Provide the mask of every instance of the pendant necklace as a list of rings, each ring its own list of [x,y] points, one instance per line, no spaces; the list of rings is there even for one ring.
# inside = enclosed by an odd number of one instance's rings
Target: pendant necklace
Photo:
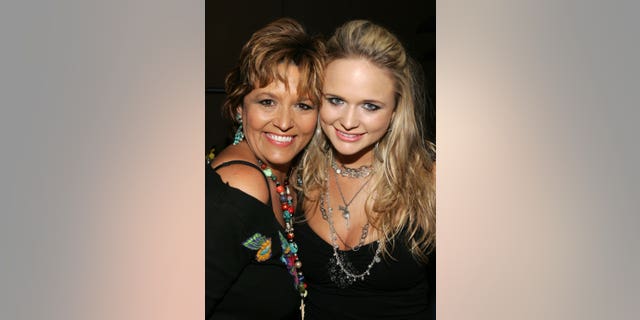
[[[320,197],[319,208],[323,218],[329,225],[330,237],[333,250],[333,255],[329,262],[329,274],[332,282],[341,288],[346,288],[354,282],[358,280],[362,280],[369,275],[373,265],[381,261],[380,255],[381,251],[380,240],[376,240],[377,246],[373,259],[367,266],[363,272],[358,273],[347,258],[347,252],[339,252],[339,247],[337,243],[338,236],[333,221],[333,211],[329,202],[329,192],[327,186],[326,190]],[[354,249],[356,252],[364,243],[368,232],[369,222],[363,226],[360,242]]]
[[[350,226],[350,214],[349,207],[358,195],[370,181],[370,178],[359,188],[351,199],[351,200],[347,202],[339,184],[338,179],[338,173],[336,170],[335,175],[335,179],[336,185],[343,202],[344,206],[338,206],[338,209],[342,211],[342,215],[345,220],[347,230]]]

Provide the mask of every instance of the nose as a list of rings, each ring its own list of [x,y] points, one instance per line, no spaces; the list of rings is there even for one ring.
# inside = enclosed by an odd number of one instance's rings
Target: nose
[[[288,107],[281,106],[277,112],[272,122],[274,126],[281,130],[283,132],[285,132],[292,128],[294,122],[291,108],[286,108]]]
[[[344,108],[344,110],[339,120],[340,124],[342,125],[345,130],[350,130],[355,128],[359,126],[359,120],[357,116],[357,108],[353,106],[349,106],[348,108]]]

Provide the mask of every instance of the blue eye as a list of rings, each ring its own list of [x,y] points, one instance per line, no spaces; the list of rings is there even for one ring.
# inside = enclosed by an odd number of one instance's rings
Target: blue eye
[[[258,102],[262,105],[267,106],[271,106],[275,105],[275,101],[271,99],[263,99],[265,100],[261,100]]]
[[[365,103],[363,106],[364,109],[368,111],[375,111],[379,109],[380,109],[380,107],[374,104],[369,103]]]
[[[341,99],[336,97],[327,97],[326,100],[331,104],[337,106],[337,105],[341,105],[345,102]]]

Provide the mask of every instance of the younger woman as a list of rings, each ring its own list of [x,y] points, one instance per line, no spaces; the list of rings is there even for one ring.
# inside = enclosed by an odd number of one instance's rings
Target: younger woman
[[[419,80],[417,68],[395,36],[385,29],[368,21],[351,21],[339,28],[327,43],[328,63],[326,67],[319,118],[322,133],[316,135],[302,159],[298,174],[304,195],[303,212],[298,213],[304,221],[297,226],[296,233],[310,293],[307,302],[307,319],[428,319],[434,317],[433,303],[435,264],[435,185],[434,161],[430,155],[432,148],[424,139],[422,123],[425,100],[423,87]]]

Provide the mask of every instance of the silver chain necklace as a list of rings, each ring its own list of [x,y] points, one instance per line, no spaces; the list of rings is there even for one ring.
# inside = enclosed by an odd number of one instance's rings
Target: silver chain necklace
[[[378,245],[372,260],[363,272],[357,273],[353,266],[346,258],[346,253],[341,253],[338,251],[339,247],[337,243],[338,236],[332,219],[333,211],[329,203],[329,193],[327,187],[326,191],[320,198],[320,209],[323,219],[327,221],[329,225],[331,242],[333,250],[333,256],[329,262],[329,274],[332,281],[339,287],[344,288],[359,280],[363,280],[369,274],[371,269],[375,263],[381,262],[380,256],[381,248],[379,239],[375,241]],[[363,228],[360,243],[356,246],[358,250],[363,245],[368,233],[369,222]],[[327,209],[325,210],[325,202]]]
[[[342,215],[345,220],[347,230],[350,226],[350,214],[349,207],[351,204],[368,183],[369,183],[370,179],[369,179],[359,188],[351,199],[351,200],[347,202],[339,184],[338,179],[338,174],[339,173],[335,172],[335,179],[337,187],[338,190],[344,204],[344,206],[338,206],[338,209],[342,211]]]
[[[359,168],[348,168],[343,165],[338,166],[338,165],[333,157],[331,157],[331,166],[336,174],[339,174],[344,177],[355,178],[359,178],[366,177],[373,172],[373,165],[366,166],[362,166]]]

